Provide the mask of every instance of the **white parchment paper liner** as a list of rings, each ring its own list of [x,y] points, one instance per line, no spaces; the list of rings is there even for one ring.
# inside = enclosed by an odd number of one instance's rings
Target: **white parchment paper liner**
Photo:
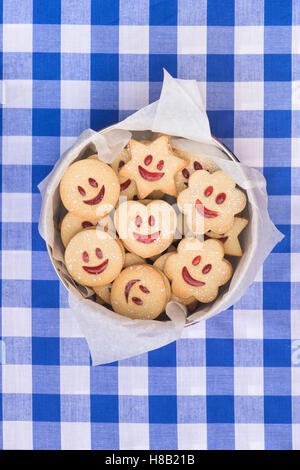
[[[226,309],[239,300],[256,277],[258,270],[272,249],[283,237],[271,221],[267,209],[266,183],[262,174],[254,169],[231,160],[224,153],[223,147],[211,137],[209,123],[196,81],[173,79],[165,70],[163,86],[160,99],[136,112],[123,121],[99,133],[89,129],[83,132],[71,148],[62,155],[49,175],[40,183],[39,187],[42,197],[42,205],[39,224],[39,232],[48,245],[51,258],[55,268],[69,291],[69,303],[86,338],[90,349],[93,365],[103,364],[130,357],[155,349],[171,342],[180,337],[186,322],[186,307],[171,301],[165,309],[170,321],[165,322],[153,320],[132,320],[122,316],[86,298],[93,293],[92,289],[76,285],[69,275],[64,265],[64,249],[61,242],[58,226],[64,212],[59,195],[59,182],[64,172],[71,162],[97,152],[101,160],[110,163],[129,140],[133,131],[142,131],[140,137],[145,139],[149,130],[173,135],[172,142],[174,147],[210,157],[242,187],[247,191],[248,201],[249,223],[242,236],[244,251],[242,258],[235,261],[235,271],[228,287],[222,288],[219,296],[215,302],[205,305],[198,311],[189,316],[189,321],[206,319]]]

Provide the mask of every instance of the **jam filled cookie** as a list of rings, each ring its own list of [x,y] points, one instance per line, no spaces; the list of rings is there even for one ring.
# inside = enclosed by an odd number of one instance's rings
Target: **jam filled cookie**
[[[148,258],[164,251],[172,242],[175,233],[177,218],[174,210],[167,202],[163,201],[153,201],[149,204],[145,205],[137,201],[131,201],[125,202],[119,206],[115,213],[115,226],[120,238],[128,250],[144,258]]]
[[[192,232],[199,234],[203,234],[209,230],[222,234],[226,232],[233,226],[234,220],[234,215],[240,212],[245,208],[246,202],[246,196],[241,190],[236,188],[236,183],[223,171],[219,170],[211,174],[205,170],[200,170],[193,173],[189,179],[189,184],[188,188],[181,192],[176,200],[180,211],[187,215],[187,223]]]
[[[172,152],[168,136],[163,135],[147,145],[145,145],[133,139],[129,141],[129,148],[131,159],[127,164],[122,167],[119,174],[123,177],[132,179],[136,182],[138,197],[142,200],[155,190],[159,190],[167,194],[175,196],[176,192],[175,177],[177,172],[182,170],[187,164],[184,160],[175,156]]]
[[[174,154],[179,157],[189,162],[187,167],[181,171],[177,173],[176,178],[176,189],[178,194],[182,191],[188,187],[188,181],[190,177],[195,171],[203,169],[209,171],[211,174],[219,169],[217,165],[214,161],[207,157],[181,150],[177,149],[173,149]]]
[[[100,297],[103,301],[104,302],[110,305],[111,305],[111,301],[110,297],[111,291],[111,283],[105,286],[98,286],[94,287],[94,290],[98,297]],[[125,261],[123,267],[124,269],[129,266],[131,266],[137,264],[144,264],[145,260],[138,256],[133,253],[126,253],[125,256]]]
[[[128,200],[132,200],[137,193],[137,189],[134,180],[127,177],[120,176],[119,172],[124,165],[130,160],[130,156],[128,151],[125,147],[117,156],[111,164],[111,166],[115,172],[118,176],[120,184],[120,196],[126,196]]]
[[[66,247],[75,234],[85,229],[98,226],[102,228],[105,231],[114,231],[114,226],[112,220],[108,215],[104,217],[97,222],[94,220],[84,220],[76,216],[69,212],[68,212],[62,221],[61,226],[61,236],[63,244]]]
[[[213,301],[217,296],[219,286],[223,285],[232,277],[232,267],[230,263],[224,259],[224,250],[221,241],[211,239],[201,243],[197,238],[185,238],[178,244],[178,253],[170,255],[166,261],[164,270],[168,278],[172,280],[172,290],[175,295],[181,298],[185,298],[193,296],[201,302],[206,303]]]
[[[176,296],[172,293],[171,296],[170,300],[173,301],[178,302],[184,305],[189,306],[192,308],[196,305],[197,307],[198,302],[193,296],[186,298],[180,298]],[[175,254],[173,252],[169,252],[162,255],[154,262],[153,266],[159,269],[163,272],[164,272],[165,265],[168,258],[173,254]]]
[[[243,253],[240,244],[238,237],[242,230],[248,225],[248,220],[244,218],[238,217],[234,217],[234,223],[232,228],[223,234],[216,234],[215,232],[209,231],[205,234],[205,238],[213,238],[217,239],[223,243],[225,255],[238,256],[242,256]]]
[[[117,176],[110,166],[96,159],[87,158],[76,162],[70,165],[63,176],[60,185],[60,193],[63,204],[71,213],[78,217],[89,220],[96,220],[106,215],[116,204],[118,200],[120,191],[120,184]]]
[[[166,285],[166,281],[161,273],[156,269],[146,264],[129,266],[122,271],[112,284],[111,295],[111,303],[114,310],[120,314],[135,319],[155,319],[165,308],[168,298],[169,293]]]
[[[120,243],[107,232],[94,229],[90,229],[77,233],[71,240],[67,246],[65,253],[65,262],[67,269],[74,280],[81,284],[89,286],[103,286],[113,281],[118,275],[123,267],[125,255]]]

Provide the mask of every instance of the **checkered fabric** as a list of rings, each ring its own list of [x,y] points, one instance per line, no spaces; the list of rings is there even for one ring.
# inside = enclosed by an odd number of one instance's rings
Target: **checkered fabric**
[[[0,322],[2,365],[0,369],[0,448],[8,449],[300,449],[300,2],[296,0],[92,0],[5,0],[1,9],[2,137],[1,144],[2,174],[1,236],[2,258],[2,316]],[[85,128],[100,129],[123,118],[159,97],[163,77],[162,66],[176,77],[197,80],[206,103],[213,134],[223,140],[242,161],[261,170],[267,179],[270,215],[285,237],[268,258],[251,287],[235,306],[208,321],[185,329],[184,338],[161,349],[110,365],[91,367],[88,347],[68,306],[67,293],[55,274],[37,229],[41,199],[36,186],[49,172],[59,156]]]

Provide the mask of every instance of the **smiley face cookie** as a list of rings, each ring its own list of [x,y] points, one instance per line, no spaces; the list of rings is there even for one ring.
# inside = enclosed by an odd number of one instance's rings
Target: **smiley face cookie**
[[[120,176],[132,179],[136,182],[138,197],[142,200],[155,190],[159,190],[170,195],[176,195],[175,177],[177,172],[182,170],[188,164],[184,160],[175,156],[172,151],[168,136],[163,135],[149,144],[145,145],[133,139],[129,141],[129,150],[131,158],[127,164],[123,166],[119,172]]]
[[[177,219],[174,210],[167,202],[163,201],[153,201],[146,205],[136,201],[130,201],[122,203],[116,211],[114,219],[116,228],[120,238],[128,250],[144,258],[148,258],[164,251],[171,243],[174,237]]]
[[[124,148],[117,156],[111,164],[111,166],[115,172],[118,176],[120,184],[120,196],[126,196],[128,200],[132,200],[137,193],[136,185],[134,180],[127,177],[121,176],[119,173],[121,169],[130,159],[130,155],[127,149],[128,148]]]
[[[96,220],[106,215],[116,204],[118,200],[120,191],[120,184],[117,176],[110,166],[104,163],[99,160],[87,158],[76,162],[70,165],[63,176],[60,185],[60,194],[63,204],[69,212],[80,218],[90,220]]]
[[[181,171],[177,173],[176,178],[176,185],[177,195],[182,191],[188,187],[188,181],[190,177],[195,171],[203,169],[209,171],[211,174],[219,169],[217,165],[214,161],[207,157],[196,154],[189,152],[177,149],[173,149],[174,154],[179,157],[189,162],[187,166]]]
[[[232,275],[232,267],[230,263],[224,259],[224,250],[221,241],[211,239],[201,243],[197,238],[185,238],[179,243],[176,254],[169,256],[165,264],[164,270],[166,274],[172,281],[172,290],[175,295],[179,297],[185,298],[193,296],[201,302],[206,303],[213,301],[217,296],[219,286],[223,285],[229,280]]]
[[[75,234],[85,229],[98,226],[102,228],[105,231],[114,231],[114,226],[112,220],[109,215],[105,216],[97,222],[94,220],[84,220],[76,216],[69,212],[68,212],[63,219],[61,225],[61,236],[63,244],[66,247]]]
[[[107,232],[101,230],[92,229],[88,230],[84,230],[76,234],[71,240],[67,246],[65,253],[65,265],[72,278],[79,283],[88,286],[103,286],[113,281],[118,275],[123,267],[125,255],[120,243]]]
[[[237,256],[242,256],[243,252],[239,241],[238,236],[247,225],[248,224],[248,220],[244,218],[238,217],[234,217],[234,223],[232,228],[223,234],[216,234],[215,232],[209,231],[205,234],[205,238],[213,238],[217,239],[222,242],[224,247],[224,251],[226,255]]]
[[[225,233],[233,226],[234,220],[234,215],[240,212],[245,208],[246,202],[246,196],[241,190],[236,188],[236,183],[223,171],[219,170],[211,174],[205,170],[200,170],[193,173],[189,179],[189,184],[188,188],[181,192],[177,199],[178,206],[181,212],[187,215],[187,223],[192,232],[199,234],[203,234],[209,230],[211,230],[219,234]]]
[[[112,284],[111,295],[111,303],[114,311],[122,315],[135,319],[155,319],[165,309],[169,296],[166,281],[163,276],[158,270],[147,264],[129,266],[122,271]]]

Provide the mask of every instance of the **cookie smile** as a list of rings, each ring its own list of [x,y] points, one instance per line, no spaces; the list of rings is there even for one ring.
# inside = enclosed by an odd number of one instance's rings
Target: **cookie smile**
[[[147,170],[140,165],[139,164],[138,169],[140,174],[142,178],[146,180],[151,182],[160,180],[164,175],[166,173],[162,172],[151,172]]]
[[[128,303],[128,299],[130,290],[131,288],[135,283],[141,281],[138,279],[133,279],[129,281],[128,281],[125,287],[124,292],[126,300],[127,304]]]
[[[135,233],[137,232],[133,232],[133,235],[136,241],[141,242],[139,243],[149,244],[153,242],[159,238],[161,233],[160,231],[150,234],[146,235]]]
[[[95,205],[99,204],[102,200],[104,196],[105,192],[105,186],[103,185],[98,194],[93,198],[89,200],[84,200],[83,202],[86,204],[91,205]]]
[[[189,272],[186,266],[184,266],[182,270],[182,276],[185,282],[191,286],[200,287],[205,285],[205,282],[200,281],[192,277]]]
[[[195,207],[198,213],[202,216],[206,218],[214,218],[218,216],[218,212],[211,210],[207,208],[202,203],[198,198],[195,203]]]
[[[125,190],[129,187],[131,183],[131,179],[128,179],[126,180],[122,183],[120,185],[120,191],[124,191]]]
[[[83,269],[88,273],[93,275],[97,275],[103,273],[107,267],[109,261],[107,258],[104,262],[96,266],[82,266]]]

